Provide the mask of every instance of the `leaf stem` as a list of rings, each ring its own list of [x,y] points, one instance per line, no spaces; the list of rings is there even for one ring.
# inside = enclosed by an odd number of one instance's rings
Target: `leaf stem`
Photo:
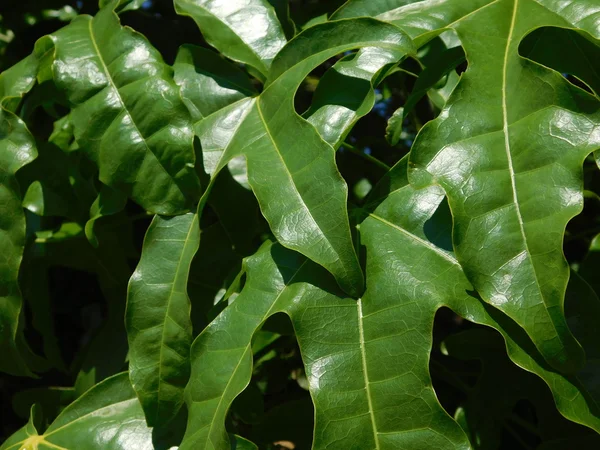
[[[358,149],[352,145],[346,142],[341,145],[346,148],[352,153],[374,164],[387,171],[391,168],[386,164],[371,156]]]
[[[540,436],[540,432],[539,431],[534,425],[515,414],[511,414],[508,418],[510,420],[521,427],[525,429],[536,436]]]
[[[532,447],[525,442],[513,427],[514,426],[510,425],[506,420],[504,423],[506,429],[519,443],[526,450],[533,450],[533,447]]]

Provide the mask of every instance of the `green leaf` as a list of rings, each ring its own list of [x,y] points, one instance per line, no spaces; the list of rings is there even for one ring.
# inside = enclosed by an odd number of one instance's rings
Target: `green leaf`
[[[318,130],[321,137],[333,147],[337,149],[357,121],[371,110],[375,102],[375,93],[373,88],[383,79],[391,67],[403,58],[406,54],[406,49],[401,50],[377,47],[362,48],[355,54],[346,56],[329,69],[320,80],[314,95],[310,109],[302,115]]]
[[[62,216],[74,221],[82,221],[87,214],[88,202],[84,199],[77,196],[85,197],[86,192],[82,189],[79,193],[74,188],[74,180],[83,181],[78,169],[79,160],[81,155],[76,152],[66,153],[53,144],[43,142],[38,144],[38,157],[20,171],[18,177],[21,185],[28,186],[23,199],[23,207],[37,215],[46,217],[51,216]],[[93,192],[93,185],[87,190]]]
[[[587,365],[575,375],[566,375],[559,373],[547,364],[526,333],[511,319],[478,298],[454,256],[438,246],[445,242],[443,235],[450,232],[451,215],[448,210],[436,209],[444,195],[438,185],[416,190],[408,184],[406,170],[407,158],[403,158],[373,190],[368,203],[374,211],[360,227],[362,242],[370,240],[380,248],[376,256],[367,243],[367,255],[377,260],[380,267],[395,267],[396,275],[389,273],[388,280],[408,280],[404,285],[411,291],[419,285],[416,281],[410,281],[407,274],[412,273],[415,278],[423,278],[424,298],[439,293],[443,300],[442,304],[468,320],[495,328],[504,336],[509,357],[515,364],[541,377],[551,389],[558,409],[566,418],[599,431],[600,427],[598,401],[600,394],[593,381],[597,365],[600,331],[593,324],[595,313],[600,307],[600,301],[590,288],[575,273],[571,278],[567,292],[567,315],[571,326],[584,347],[588,356]],[[412,268],[410,272],[402,267]]]
[[[0,252],[3,256],[0,263],[0,337],[0,350],[3,356],[0,360],[0,370],[14,375],[31,375],[17,348],[16,340],[22,333],[22,324],[19,323],[22,309],[22,299],[18,279],[26,239],[25,228],[25,217],[21,204],[22,200],[19,185],[15,176],[16,172],[37,157],[35,142],[26,125],[14,112],[19,104],[21,99],[34,85],[38,61],[32,55],[0,74],[0,186]]]
[[[430,91],[436,84],[439,80],[446,76],[465,60],[465,54],[463,48],[459,46],[450,48],[441,53],[432,64],[428,65],[420,74],[411,93],[404,106],[404,117],[406,117],[414,108],[420,99]]]
[[[43,354],[54,367],[64,372],[66,368],[62,357],[52,313],[52,306],[49,291],[47,268],[44,262],[33,259],[28,261],[25,257],[24,266],[26,270],[23,270],[21,274],[21,284],[23,287],[23,296],[29,307],[31,312],[33,328],[40,334],[43,340]]]
[[[587,84],[597,97],[600,96],[600,41],[583,32],[569,29],[550,27],[544,27],[534,31],[525,37],[519,47],[519,53],[523,56],[560,72],[574,75]]]
[[[197,121],[233,103],[246,97],[256,95],[256,90],[245,73],[240,69],[213,51],[200,47],[189,45],[183,45],[178,52],[174,67],[175,75],[174,80],[180,87],[183,100],[190,112],[193,120]]]
[[[421,379],[428,380],[428,346],[419,332],[406,331],[396,335],[393,325],[402,322],[403,313],[414,314],[418,306],[411,300],[408,312],[394,308],[397,292],[378,292],[368,298],[369,289],[375,289],[384,282],[377,276],[361,301],[340,297],[335,287],[318,266],[296,254],[277,246],[265,246],[258,254],[247,260],[248,278],[242,294],[197,338],[192,348],[192,377],[187,389],[189,416],[188,429],[181,448],[227,448],[224,420],[229,406],[249,381],[252,368],[251,338],[258,328],[271,315],[283,311],[291,316],[306,366],[306,371],[315,405],[316,423],[313,448],[397,448],[401,445],[411,448],[428,448],[418,444],[427,442],[440,448],[468,448],[466,437],[436,401],[431,385],[421,385]],[[363,314],[363,308],[372,306],[398,312],[381,316],[374,311]],[[423,347],[420,361],[413,353]],[[203,367],[218,367],[220,371],[205,371]],[[431,328],[433,314],[426,320]]]
[[[98,247],[99,243],[95,230],[96,224],[98,220],[105,216],[116,214],[124,209],[126,205],[127,199],[120,191],[114,189],[109,186],[102,184],[96,199],[90,208],[90,219],[86,222],[85,229],[85,233],[87,238],[94,247]]]
[[[6,450],[10,449],[19,450],[30,450],[23,444],[33,437],[37,436],[38,432],[34,423],[34,419],[38,414],[35,405],[30,408],[30,416],[27,424],[12,435],[0,446],[0,450]]]
[[[142,409],[129,382],[127,373],[121,373],[110,378],[96,386],[66,408],[42,435],[34,427],[31,418],[28,425],[13,435],[1,446],[0,450],[12,450],[31,449],[48,450],[52,449],[77,450],[81,449],[92,450],[118,450],[153,449],[152,430],[145,425]]]
[[[566,421],[557,411],[548,386],[539,378],[513,364],[506,355],[505,344],[501,336],[488,329],[470,329],[444,339],[443,347],[450,356],[464,360],[482,360],[482,371],[473,387],[466,386],[466,401],[459,406],[462,418],[471,434],[471,441],[475,449],[499,449],[504,429],[513,433],[522,426],[526,426],[529,433],[539,436],[544,442],[566,436],[576,439],[578,434],[592,434],[591,430]],[[529,401],[535,409],[535,423],[525,420],[513,411],[522,399]]]
[[[120,25],[117,16],[108,5],[94,17],[80,16],[69,25],[36,43],[36,53],[48,53],[44,67],[51,69],[51,75],[57,86],[65,92],[73,108],[71,115],[75,137],[82,150],[99,166],[101,182],[125,193],[147,210],[167,215],[180,213],[189,209],[197,200],[199,193],[199,183],[194,170],[193,134],[188,112],[179,95],[179,90],[172,78],[171,70],[163,61],[160,55],[142,35]]]
[[[299,251],[331,271],[344,289],[353,295],[358,295],[362,290],[362,275],[351,243],[346,206],[347,188],[336,167],[332,148],[323,141],[314,127],[296,114],[293,102],[294,92],[312,69],[330,57],[344,51],[359,47],[376,45],[402,54],[411,51],[410,43],[397,29],[369,19],[321,24],[306,30],[291,41],[279,54],[269,74],[269,85],[259,97],[241,100],[197,123],[195,128],[202,144],[205,171],[213,177],[235,156],[244,155],[248,163],[248,180],[261,206],[262,212],[279,242],[288,247]],[[309,40],[317,44],[309,47],[303,44]]]
[[[268,317],[278,312],[285,312],[291,316],[300,346],[316,411],[314,448],[394,448],[468,448],[467,439],[439,405],[432,388],[428,368],[433,318],[440,307],[447,306],[467,319],[496,328],[504,335],[510,358],[520,366],[540,376],[551,388],[558,408],[565,417],[599,430],[597,399],[599,395],[593,381],[599,331],[592,323],[596,314],[581,314],[599,308],[600,302],[575,285],[572,295],[580,302],[569,302],[578,309],[568,314],[587,335],[579,336],[590,356],[589,365],[576,376],[561,375],[549,367],[520,327],[472,294],[473,290],[454,256],[431,242],[430,236],[441,242],[444,228],[449,233],[449,219],[434,213],[444,196],[441,188],[435,186],[417,190],[408,185],[406,157],[375,188],[369,200],[370,212],[360,226],[361,240],[367,251],[367,291],[360,301],[343,298],[318,267],[294,253],[269,244],[247,261],[247,282],[241,294],[199,336],[192,347],[192,374],[186,392],[189,411],[188,430],[181,448],[227,448],[224,421],[230,404],[249,382],[252,371],[251,338]],[[206,371],[206,367],[220,368],[216,371]]]
[[[286,43],[286,39],[273,7],[267,0],[230,0],[226,2],[222,2],[211,0],[174,0],[175,8],[178,14],[190,16],[197,24],[207,42],[213,46],[225,56],[234,60],[254,67],[263,77],[267,75],[272,62],[277,54]]]
[[[53,387],[45,387],[41,388],[34,388],[23,390],[12,396],[12,405],[13,409],[18,416],[26,420],[30,417],[30,412],[31,408],[34,404],[41,409],[44,419],[52,419],[58,416],[63,409],[75,399],[73,388]]]
[[[115,2],[115,0],[99,0],[99,7],[102,8],[111,4],[111,3],[116,3],[115,10],[119,12],[119,13],[127,11],[139,9],[141,7],[145,0],[118,0]]]
[[[134,388],[139,398],[150,426],[162,426],[175,417],[183,402],[183,390],[189,377],[189,349],[192,338],[192,326],[190,318],[190,302],[186,291],[191,262],[199,246],[200,234],[197,214],[189,214],[169,218],[155,217],[145,237],[142,258],[129,283],[126,318],[126,323],[129,345],[130,377]]]
[[[533,27],[564,24],[565,20],[539,3],[526,0],[505,0],[481,9],[452,25],[462,39],[470,65],[440,116],[422,129],[411,153],[411,180],[420,186],[436,182],[447,192],[454,219],[453,240],[457,256],[467,275],[483,299],[503,311],[524,328],[551,365],[561,371],[575,372],[583,366],[584,354],[569,330],[563,312],[564,295],[569,275],[569,269],[562,251],[562,238],[567,222],[582,210],[581,167],[586,156],[600,146],[600,135],[596,130],[600,123],[600,114],[580,115],[597,111],[600,106],[591,96],[567,83],[560,74],[518,56],[518,44]],[[496,45],[485,45],[474,35],[490,32],[488,23],[499,24],[493,33]],[[544,207],[540,209],[539,194],[543,193]],[[456,121],[469,125],[456,128]]]
[[[386,130],[386,139],[389,144],[393,146],[397,145],[401,138],[402,133],[403,129],[403,124],[405,115],[404,112],[404,107],[399,107],[392,115],[388,120],[388,124]]]
[[[416,46],[420,47],[434,37],[440,34],[443,30],[456,22],[469,17],[476,12],[497,1],[495,0],[426,0],[422,1],[408,0],[400,0],[394,3],[387,0],[350,0],[332,15],[331,19],[337,19],[368,16],[392,23],[399,27],[413,39]]]

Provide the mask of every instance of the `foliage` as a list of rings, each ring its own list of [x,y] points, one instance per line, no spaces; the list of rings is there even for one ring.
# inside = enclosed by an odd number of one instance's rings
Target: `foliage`
[[[3,413],[1,450],[32,449],[487,449],[600,449],[600,303],[597,277],[600,215],[599,157],[600,141],[600,9],[594,0],[363,0],[318,2],[310,0],[108,0],[66,3],[62,0],[42,6],[25,2],[1,11],[0,84],[0,281],[0,396],[14,411]]]

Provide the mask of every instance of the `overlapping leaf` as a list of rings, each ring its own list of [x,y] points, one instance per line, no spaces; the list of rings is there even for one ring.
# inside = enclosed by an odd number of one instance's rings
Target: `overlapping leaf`
[[[0,183],[2,187],[0,191],[0,251],[3,256],[0,265],[0,349],[3,355],[0,359],[0,370],[16,375],[27,375],[31,373],[19,353],[16,340],[22,337],[22,328],[19,324],[21,315],[22,303],[21,293],[18,282],[19,271],[25,244],[25,216],[21,204],[22,200],[19,185],[15,177],[17,171],[35,158],[37,154],[35,142],[26,125],[15,113],[21,99],[33,86],[37,72],[38,62],[34,57],[29,57],[0,75]]]
[[[564,317],[564,294],[570,271],[562,252],[562,238],[566,223],[582,209],[581,166],[586,155],[600,146],[600,114],[591,114],[600,107],[593,98],[573,87],[559,74],[520,58],[518,54],[518,44],[533,27],[564,24],[564,19],[535,2],[527,0],[498,1],[454,26],[464,45],[470,65],[439,119],[426,126],[420,134],[412,153],[413,179],[417,184],[438,183],[447,191],[455,222],[454,240],[457,256],[467,275],[484,299],[505,312],[525,329],[547,360],[558,369],[575,372],[582,365],[583,355],[579,346],[570,333]],[[497,44],[482,46],[479,33],[490,34]],[[456,121],[469,121],[469,127],[455,127]],[[497,24],[496,28],[482,27],[483,22]],[[535,92],[535,96],[523,95],[527,91]]]
[[[259,73],[266,77],[273,59],[285,44],[286,39],[273,6],[266,0],[230,0],[226,2],[215,0],[174,0],[176,11],[180,14],[192,17],[198,25],[206,40],[224,55],[234,60],[247,64],[257,69]]]
[[[468,440],[442,409],[433,392],[428,367],[433,319],[439,307],[448,306],[467,319],[496,328],[504,335],[510,358],[520,366],[538,375],[550,386],[560,412],[568,418],[599,431],[597,399],[599,395],[591,378],[595,364],[595,343],[599,340],[591,316],[585,317],[579,312],[570,311],[571,320],[586,321],[577,326],[585,332],[579,336],[590,356],[589,365],[576,376],[560,375],[548,366],[525,333],[512,321],[477,298],[454,256],[431,241],[445,242],[444,234],[450,233],[450,220],[443,208],[434,215],[444,195],[439,186],[416,190],[408,184],[405,158],[382,181],[370,197],[368,215],[360,226],[361,238],[367,253],[367,292],[359,301],[343,298],[313,263],[277,246],[268,246],[247,261],[248,282],[239,297],[201,334],[192,347],[192,376],[187,390],[189,413],[188,429],[182,448],[228,448],[224,422],[230,404],[249,381],[252,367],[251,338],[268,316],[285,311],[292,319],[305,363],[316,414],[313,448],[469,448]],[[579,299],[577,310],[596,310],[600,303],[582,287],[574,287],[573,296]]]
[[[199,184],[194,170],[193,133],[188,113],[179,96],[179,90],[172,79],[171,70],[144,37],[127,28],[122,27],[113,9],[117,4],[113,1],[94,17],[80,16],[69,25],[53,34],[40,40],[36,45],[36,52],[49,54],[41,78],[52,78],[58,87],[64,90],[73,108],[71,116],[78,145],[99,165],[101,182],[125,193],[147,210],[163,214],[180,213],[194,205],[199,193]]]
[[[36,449],[43,450],[55,449],[74,450],[79,449],[100,450],[145,450],[154,448],[151,428],[146,426],[142,409],[129,382],[128,375],[123,373],[106,380],[96,386],[65,409],[43,433],[39,433],[32,420],[23,428],[10,437],[0,448],[2,450]]]
[[[388,28],[379,22],[362,19],[324,24],[310,28],[291,41],[277,57],[270,72],[268,86],[259,97],[241,100],[199,122],[195,128],[202,143],[205,170],[213,177],[232,157],[244,155],[248,163],[248,179],[274,234],[283,245],[299,251],[329,270],[347,292],[356,295],[362,291],[362,277],[351,242],[346,207],[347,188],[335,165],[333,150],[321,138],[313,126],[297,115],[294,109],[293,96],[304,77],[315,67],[326,59],[343,51],[359,47],[376,45],[402,53],[410,51],[410,43],[394,28]],[[304,46],[307,41],[316,42],[311,46]]]
[[[200,232],[197,214],[190,214],[169,218],[155,217],[146,235],[142,258],[129,283],[126,318],[129,345],[130,373],[132,384],[141,401],[149,426],[164,425],[175,416],[183,402],[183,391],[189,375],[189,349],[192,338],[192,325],[190,317],[190,304],[187,292],[188,277],[192,259],[199,246]]]
[[[339,17],[369,12],[396,24],[419,42],[447,27],[454,28],[463,44],[470,65],[440,117],[423,128],[413,150],[411,160],[413,182],[421,186],[431,183],[440,184],[447,192],[455,221],[454,240],[457,256],[469,278],[484,299],[502,310],[524,327],[548,361],[561,370],[575,371],[582,365],[583,353],[567,328],[563,310],[564,294],[568,278],[568,268],[562,252],[562,237],[567,221],[580,211],[582,203],[580,170],[584,157],[600,145],[595,100],[570,85],[558,74],[519,57],[518,52],[519,42],[534,28],[544,26],[578,26],[594,35],[598,34],[590,19],[597,10],[591,2],[582,2],[578,8],[558,6],[555,1],[509,0],[470,2],[423,2],[392,8],[385,2],[367,2],[353,1],[338,12]],[[544,193],[544,207],[538,201],[540,192]],[[484,42],[479,36],[490,36]],[[456,123],[469,123],[458,128]]]

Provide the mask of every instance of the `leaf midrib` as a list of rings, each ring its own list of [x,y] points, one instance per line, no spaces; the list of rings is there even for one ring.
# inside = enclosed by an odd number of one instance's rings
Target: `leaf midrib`
[[[146,154],[151,154],[158,163],[158,165],[170,179],[174,180],[174,178],[168,171],[156,154],[152,150],[148,144],[145,137],[140,131],[122,97],[120,92],[114,82],[111,74],[98,47],[92,26],[94,18],[88,20],[88,28],[91,42],[97,55],[110,86],[115,92],[124,112],[129,118],[133,127],[141,139],[146,149]],[[179,187],[176,182],[175,185]]]
[[[357,308],[359,331],[359,345],[361,353],[361,359],[367,399],[371,423],[373,430],[373,434],[376,450],[380,449],[378,433],[370,388],[370,383],[366,358],[366,350],[365,345],[364,330],[362,306],[362,298],[357,300]]]
[[[197,223],[198,215],[195,213],[188,230],[176,269],[175,274],[175,278],[172,282],[164,317],[162,322],[161,339],[161,343],[159,353],[158,392],[157,393],[156,420],[160,419],[161,389],[163,382],[162,378],[163,360],[163,349],[165,345],[165,335],[166,323],[169,317],[169,312],[177,279],[180,275],[181,266],[185,252],[185,250],[189,244],[190,237],[194,229],[195,224]]]
[[[223,390],[223,394],[220,397],[212,419],[210,425],[207,435],[207,441],[211,441],[211,436],[215,425],[215,421],[217,414],[221,407],[226,392],[229,387],[243,360],[243,357],[251,347],[251,341],[245,348],[244,352]],[[292,275],[281,291],[277,295],[269,309],[263,316],[263,321],[270,316],[277,305],[281,297],[293,282],[296,277],[309,260],[305,258],[305,260]],[[190,436],[190,439],[209,425],[207,424]],[[198,402],[192,401],[192,403],[202,403]],[[256,331],[260,327],[256,327]]]
[[[296,182],[285,161],[282,154],[271,133],[266,120],[263,115],[260,105],[260,101],[257,100],[255,104],[262,123],[276,153],[280,160],[285,172],[289,178],[291,187],[292,186],[303,208],[308,214],[323,240],[327,242],[328,246],[334,253],[338,260],[345,267],[346,265],[343,257],[342,259],[337,251],[333,246],[327,237],[323,232],[322,228],[315,219],[309,207],[297,188]]]

